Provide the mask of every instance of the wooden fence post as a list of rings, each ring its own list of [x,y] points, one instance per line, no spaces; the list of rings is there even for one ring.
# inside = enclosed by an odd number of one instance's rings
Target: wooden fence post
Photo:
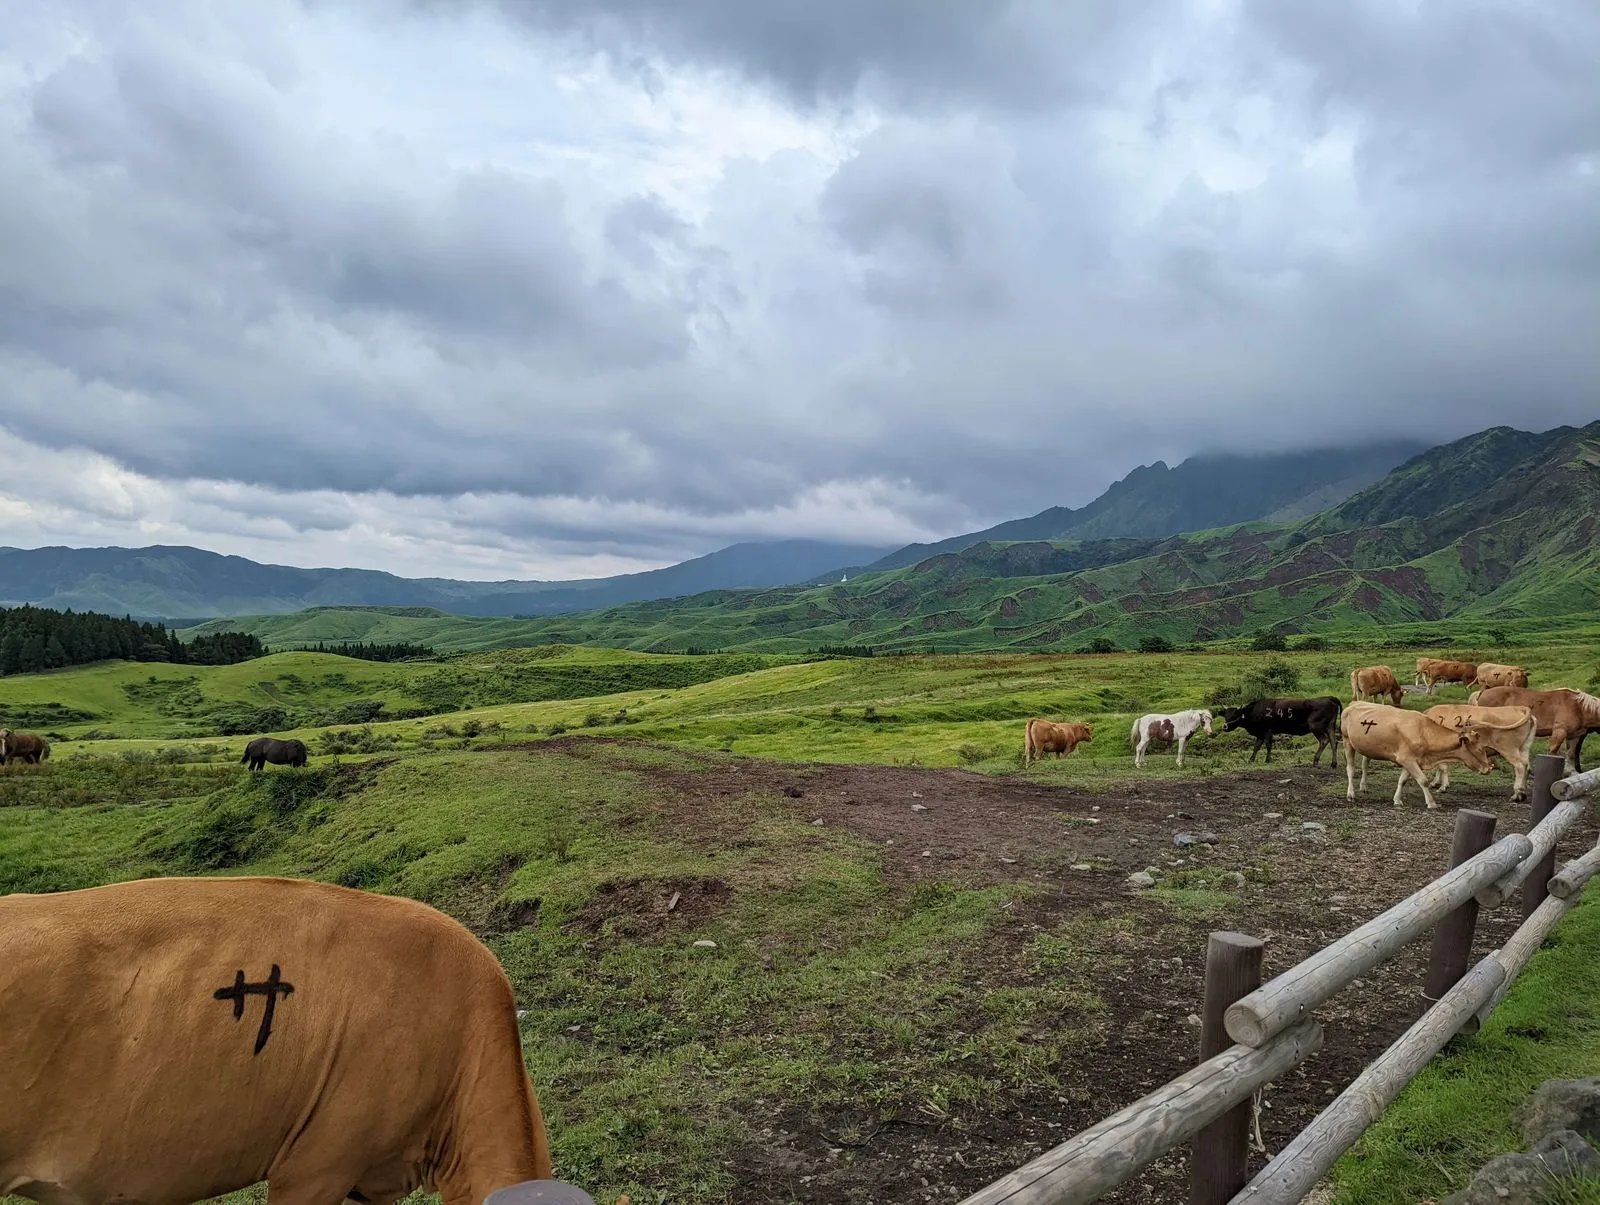
[[[1199,1058],[1203,1063],[1234,1045],[1224,1026],[1224,1013],[1231,1004],[1260,986],[1264,941],[1238,932],[1214,932],[1209,935],[1205,976]],[[1224,1205],[1247,1182],[1251,1101],[1245,1100],[1196,1134],[1191,1144],[1189,1205]]]
[[[1560,755],[1540,754],[1534,760],[1530,789],[1530,829],[1536,825],[1555,807],[1557,802],[1551,790],[1554,783],[1563,777],[1565,761]],[[1553,847],[1551,852],[1535,866],[1524,881],[1522,892],[1522,916],[1525,921],[1540,907],[1546,898],[1548,881],[1554,872],[1556,855]]]
[[[1423,990],[1424,998],[1436,1002],[1467,972],[1479,907],[1476,899],[1470,899],[1440,920],[1434,931],[1432,948]],[[1491,845],[1497,818],[1492,814],[1463,808],[1456,813],[1450,865],[1453,869]]]

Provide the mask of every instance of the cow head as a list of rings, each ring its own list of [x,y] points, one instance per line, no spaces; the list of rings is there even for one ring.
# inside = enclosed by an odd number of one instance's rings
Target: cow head
[[[1208,710],[1202,709],[1199,713],[1203,728],[1207,735],[1213,735],[1212,725],[1213,719],[1212,713]]]
[[[1239,727],[1243,724],[1245,709],[1241,707],[1225,707],[1223,711],[1224,731],[1232,731]],[[1210,732],[1209,725],[1206,731]]]
[[[1488,774],[1493,767],[1487,750],[1482,746],[1482,736],[1479,725],[1469,720],[1463,723],[1458,723],[1457,733],[1461,759],[1467,766],[1481,774]]]
[[[1083,724],[1083,742],[1092,742],[1093,736],[1093,726],[1088,724]]]

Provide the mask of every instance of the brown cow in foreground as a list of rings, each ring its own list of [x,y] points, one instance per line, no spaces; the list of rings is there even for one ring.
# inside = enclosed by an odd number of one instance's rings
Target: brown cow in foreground
[[[98,1205],[113,1201],[182,1205],[268,1180],[270,1205],[336,1205],[346,1198],[387,1205],[419,1187],[442,1193],[447,1205],[479,1205],[495,1189],[552,1175],[544,1124],[524,1065],[512,987],[492,954],[458,923],[423,904],[316,883],[270,878],[152,879],[57,894],[0,896],[0,1194],[21,1193],[53,1205]]]
[[[1374,700],[1387,695],[1396,707],[1402,704],[1403,692],[1392,670],[1387,666],[1370,666],[1352,670],[1350,677],[1352,701]]]
[[[1583,741],[1590,731],[1600,730],[1600,699],[1581,691],[1563,688],[1542,691],[1508,686],[1488,689],[1475,693],[1468,701],[1481,706],[1523,706],[1532,711],[1538,724],[1537,735],[1551,737],[1548,752],[1555,754],[1566,744],[1564,773],[1569,776],[1581,769],[1580,757]]]
[[[0,727],[0,765],[5,765],[15,759],[31,764],[38,764],[50,757],[50,746],[47,740],[34,734],[13,732]]]
[[[1527,707],[1483,707],[1466,704],[1440,704],[1427,709],[1424,715],[1450,727],[1461,728],[1470,722],[1478,729],[1484,750],[1502,757],[1513,767],[1514,777],[1512,802],[1521,802],[1527,799],[1526,781],[1538,722]],[[1436,769],[1434,790],[1443,791],[1449,788],[1449,762],[1443,762]]]
[[[1477,664],[1425,657],[1417,657],[1415,683],[1424,685],[1431,692],[1435,685],[1441,683],[1457,683],[1469,687],[1477,675]]]
[[[1529,684],[1529,673],[1524,667],[1491,663],[1479,663],[1473,684],[1482,690],[1504,686],[1527,688]]]
[[[1396,764],[1401,770],[1393,800],[1395,806],[1401,806],[1403,788],[1408,774],[1422,790],[1428,810],[1438,809],[1424,774],[1447,760],[1459,760],[1480,773],[1488,773],[1492,766],[1482,748],[1476,727],[1469,723],[1457,730],[1419,713],[1376,703],[1354,702],[1343,712],[1341,723],[1347,772],[1347,800],[1354,802],[1357,796],[1355,757],[1362,758],[1360,789],[1365,790],[1369,761],[1375,758]]]
[[[1091,725],[1083,723],[1056,723],[1037,718],[1030,718],[1025,729],[1024,765],[1039,759],[1046,753],[1052,753],[1058,756],[1070,755],[1078,744],[1092,742],[1093,729]]]

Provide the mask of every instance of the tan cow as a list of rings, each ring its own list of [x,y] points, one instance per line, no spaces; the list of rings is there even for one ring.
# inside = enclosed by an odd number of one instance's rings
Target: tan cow
[[[1475,680],[1478,665],[1471,663],[1424,657],[1417,657],[1415,683],[1425,686],[1430,693],[1438,683],[1455,683],[1468,686]]]
[[[47,740],[34,734],[14,732],[0,727],[0,765],[5,765],[15,759],[31,764],[37,764],[50,757],[50,746]]]
[[[1091,725],[1083,723],[1060,723],[1047,721],[1039,718],[1031,718],[1027,723],[1025,732],[1024,765],[1028,764],[1048,753],[1060,756],[1070,755],[1080,743],[1092,742],[1093,730]]]
[[[1528,671],[1524,667],[1491,663],[1479,663],[1473,685],[1481,689],[1487,689],[1504,686],[1527,688],[1529,683]]]
[[[51,1205],[183,1205],[267,1180],[271,1205],[336,1205],[346,1199],[388,1205],[419,1187],[442,1194],[447,1205],[478,1205],[495,1189],[552,1175],[543,1120],[524,1065],[512,987],[492,954],[457,922],[420,903],[311,882],[243,878],[153,879],[57,894],[0,896],[0,1196],[19,1192]]]
[[[1488,773],[1491,765],[1481,746],[1476,728],[1468,722],[1460,729],[1449,727],[1421,713],[1371,702],[1354,702],[1344,710],[1341,722],[1347,772],[1347,800],[1354,802],[1357,796],[1355,757],[1362,758],[1360,790],[1365,790],[1369,761],[1375,758],[1396,764],[1401,770],[1393,800],[1395,806],[1401,806],[1404,783],[1409,775],[1422,790],[1428,810],[1438,809],[1426,779],[1425,773],[1447,760],[1459,760],[1481,773]]]
[[[1392,670],[1387,666],[1370,666],[1351,670],[1350,681],[1353,701],[1374,700],[1387,695],[1396,707],[1400,706],[1403,698],[1403,692]]]
[[[1565,774],[1570,776],[1581,769],[1580,755],[1583,742],[1589,732],[1600,730],[1600,698],[1581,691],[1564,688],[1541,690],[1504,686],[1477,691],[1470,701],[1482,706],[1523,706],[1532,711],[1538,724],[1537,735],[1551,737],[1548,751],[1552,754],[1561,751],[1564,743]]]
[[[1498,754],[1512,766],[1514,774],[1512,802],[1520,802],[1527,798],[1526,779],[1531,761],[1531,753],[1538,722],[1527,707],[1486,707],[1458,704],[1439,704],[1428,709],[1423,714],[1453,728],[1460,728],[1471,722],[1478,729],[1483,747],[1490,755]],[[1436,768],[1434,790],[1443,791],[1449,788],[1450,765],[1445,761]]]

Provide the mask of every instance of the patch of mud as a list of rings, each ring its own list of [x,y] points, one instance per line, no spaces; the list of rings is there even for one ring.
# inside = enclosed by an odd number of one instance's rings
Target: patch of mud
[[[564,927],[567,931],[617,938],[655,937],[672,928],[696,928],[719,913],[730,901],[730,889],[726,881],[711,877],[619,880],[601,884],[595,895]]]
[[[735,1202],[886,1202],[951,1200],[966,1196],[1195,1064],[1207,933],[1236,928],[1266,940],[1264,978],[1270,978],[1389,907],[1447,869],[1455,808],[1470,807],[1497,815],[1496,836],[1527,829],[1527,807],[1509,804],[1509,775],[1479,781],[1462,773],[1429,813],[1411,787],[1401,808],[1390,805],[1394,777],[1376,768],[1365,796],[1346,803],[1342,773],[1284,760],[1268,769],[1086,789],[962,771],[880,766],[789,765],[705,754],[701,770],[642,758],[630,768],[652,786],[649,809],[683,840],[718,848],[744,840],[755,797],[807,824],[819,820],[879,847],[889,881],[907,891],[936,880],[970,887],[1021,882],[1032,887],[970,953],[961,973],[968,990],[1027,983],[1025,948],[1041,933],[1068,923],[1085,950],[1073,980],[1105,1002],[1104,1024],[1064,1045],[1075,1053],[1047,1069],[1053,1079],[942,1115],[916,1100],[891,1109],[858,1107],[824,1113],[794,1100],[755,1101],[745,1111],[759,1138],[735,1155]],[[1327,1033],[1323,1051],[1265,1092],[1259,1125],[1269,1152],[1276,1152],[1425,1010],[1421,987],[1430,944],[1425,936],[1317,1011]],[[683,917],[697,919],[722,901],[715,888],[692,894],[675,882],[618,884],[576,923],[644,936],[676,923],[664,908],[675,890]],[[1186,1199],[1186,1154],[1181,1148],[1105,1202],[1177,1205]],[[1130,888],[1127,877],[1149,866],[1226,895],[1216,915],[1197,914],[1169,895]],[[1518,927],[1519,899],[1479,917],[1474,959],[1501,944]],[[585,738],[531,746],[534,755],[608,758],[613,738]],[[1596,823],[1586,817],[1559,847],[1563,859],[1596,843]],[[1179,850],[1172,839],[1180,831],[1215,833],[1216,845]]]

